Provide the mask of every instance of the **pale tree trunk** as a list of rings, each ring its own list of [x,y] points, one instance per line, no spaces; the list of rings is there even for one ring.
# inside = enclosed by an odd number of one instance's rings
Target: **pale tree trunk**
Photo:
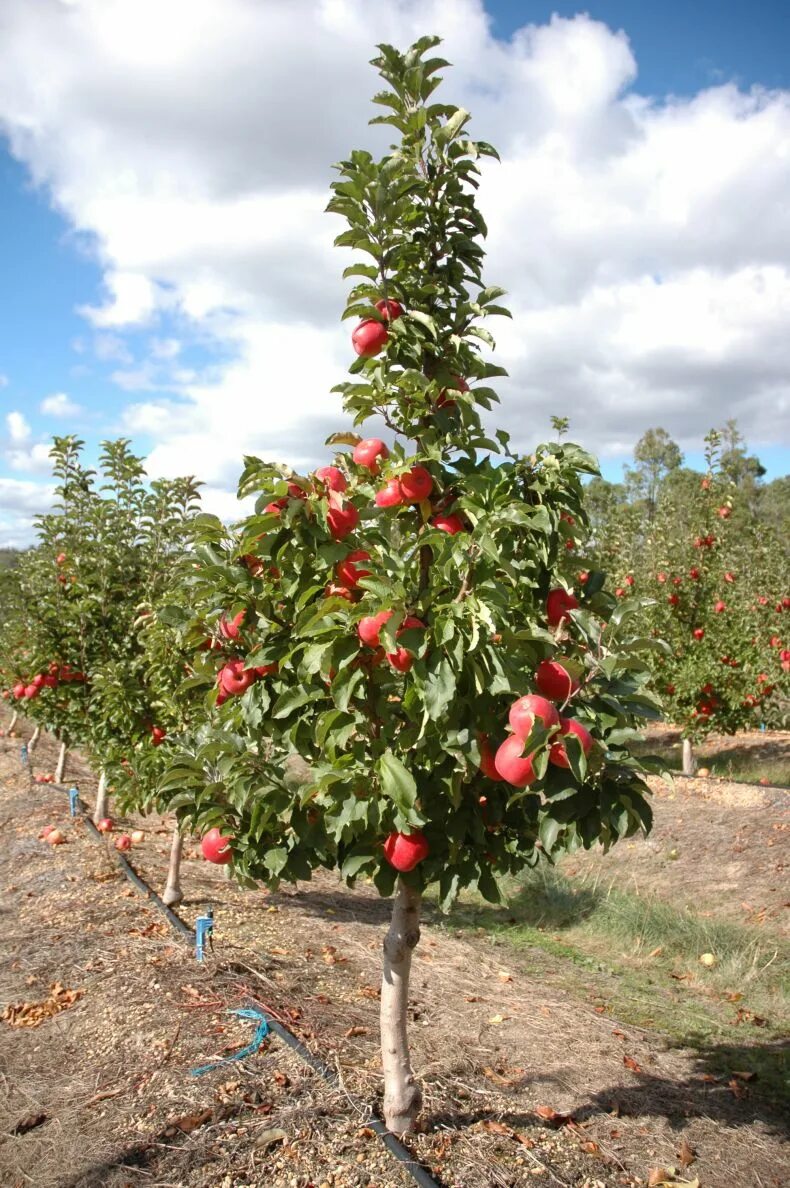
[[[175,906],[182,901],[183,895],[180,883],[180,869],[183,843],[183,839],[177,824],[175,825],[173,836],[166,885],[162,895],[163,902],[169,906]]]
[[[93,819],[94,823],[98,824],[100,820],[106,819],[108,812],[107,776],[103,768],[100,773]]]
[[[693,751],[691,740],[685,737],[682,742],[682,771],[684,775],[693,776],[697,769],[697,763]]]
[[[37,724],[34,729],[33,733],[27,745],[28,747],[28,754],[31,754],[35,749],[40,736],[41,728],[39,724]]]
[[[16,726],[18,719],[18,710],[13,710],[12,715],[8,729],[8,733],[11,734],[14,730]]]
[[[407,1024],[408,992],[412,953],[420,939],[419,923],[421,895],[399,878],[393,906],[391,923],[383,943],[383,973],[380,1010],[382,1063],[384,1078],[384,1122],[393,1134],[400,1135],[413,1131],[416,1118],[422,1106],[422,1095],[411,1068],[408,1045]]]
[[[64,775],[66,763],[66,746],[65,742],[61,742],[55,773],[55,783],[62,783]]]

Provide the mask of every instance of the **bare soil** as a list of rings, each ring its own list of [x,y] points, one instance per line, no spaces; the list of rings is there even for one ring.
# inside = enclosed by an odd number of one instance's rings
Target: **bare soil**
[[[66,1188],[131,1185],[302,1188],[396,1188],[413,1182],[369,1129],[363,1103],[376,1107],[380,1090],[377,1027],[380,950],[388,909],[366,886],[349,892],[328,875],[296,890],[243,892],[190,850],[183,869],[188,923],[209,902],[216,915],[215,949],[202,966],[156,911],[120,874],[113,859],[79,819],[71,821],[64,791],[32,784],[19,763],[18,740],[0,739],[0,1006],[64,1001],[53,985],[80,992],[76,1001],[28,1028],[0,1020],[0,1185]],[[757,1085],[741,1077],[738,1053],[729,1077],[712,1075],[701,1053],[670,1048],[660,1034],[623,1025],[589,999],[561,992],[540,979],[538,954],[507,952],[430,917],[415,958],[411,1010],[412,1054],[426,1093],[423,1130],[409,1145],[445,1188],[521,1188],[535,1183],[580,1188],[646,1185],[655,1168],[677,1169],[677,1181],[709,1188],[778,1188],[790,1181],[790,1162],[783,1121]],[[787,861],[786,835],[766,825],[777,806],[771,798],[733,806],[690,786],[657,795],[657,831],[715,830],[722,815],[732,813],[727,860],[740,864],[723,874],[715,837],[683,868],[684,832],[665,893],[676,898],[678,871],[698,880],[690,894],[719,902],[705,878],[733,884],[730,894],[779,911],[777,862]],[[282,1020],[339,1073],[342,1089],[332,1090],[275,1036],[267,1039],[256,1055],[195,1077],[192,1069],[244,1047],[255,1025],[225,1012],[258,1003]],[[134,866],[156,889],[163,887],[170,833],[167,823],[148,819],[145,840],[131,852]],[[637,851],[621,856],[618,876],[635,877],[638,862],[661,887],[664,850]],[[53,848],[36,838],[43,825],[56,823],[66,832],[67,844]],[[54,745],[45,739],[35,757],[38,770],[54,769]],[[89,800],[96,782],[74,765],[84,799]],[[732,854],[736,818],[750,855]]]

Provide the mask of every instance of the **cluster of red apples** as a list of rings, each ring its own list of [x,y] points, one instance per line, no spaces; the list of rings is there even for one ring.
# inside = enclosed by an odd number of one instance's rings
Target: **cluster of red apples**
[[[87,678],[83,672],[75,671],[67,664],[62,665],[54,661],[50,664],[47,673],[38,673],[28,680],[21,680],[16,683],[11,690],[4,690],[1,695],[6,701],[12,697],[17,700],[27,699],[32,700],[39,696],[44,688],[57,688],[59,684],[74,682],[78,683],[85,682]]]

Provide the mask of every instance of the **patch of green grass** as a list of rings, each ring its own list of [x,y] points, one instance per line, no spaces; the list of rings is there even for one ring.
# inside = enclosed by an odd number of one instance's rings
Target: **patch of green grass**
[[[459,904],[450,920],[458,927],[476,930],[498,946],[506,946],[518,954],[530,950],[529,963],[532,972],[538,957],[542,979],[600,1007],[621,1021],[658,1032],[674,1045],[697,1049],[702,1069],[716,1074],[748,1069],[757,1073],[761,1093],[780,1097],[786,1090],[786,1052],[780,1042],[789,1030],[790,947],[739,925],[705,919],[656,899],[598,884],[591,876],[570,880],[555,868],[543,866],[511,886],[508,905],[496,908],[470,896]],[[700,964],[702,954],[713,954],[712,966]]]

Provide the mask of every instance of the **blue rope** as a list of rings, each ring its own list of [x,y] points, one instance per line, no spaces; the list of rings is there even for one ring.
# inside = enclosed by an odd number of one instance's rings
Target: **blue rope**
[[[259,1011],[252,1009],[236,1009],[225,1012],[257,1021],[257,1027],[252,1041],[238,1052],[227,1058],[191,1070],[191,1076],[198,1076],[229,1063],[241,1060],[257,1052],[269,1032],[269,1025],[264,1015]]]

